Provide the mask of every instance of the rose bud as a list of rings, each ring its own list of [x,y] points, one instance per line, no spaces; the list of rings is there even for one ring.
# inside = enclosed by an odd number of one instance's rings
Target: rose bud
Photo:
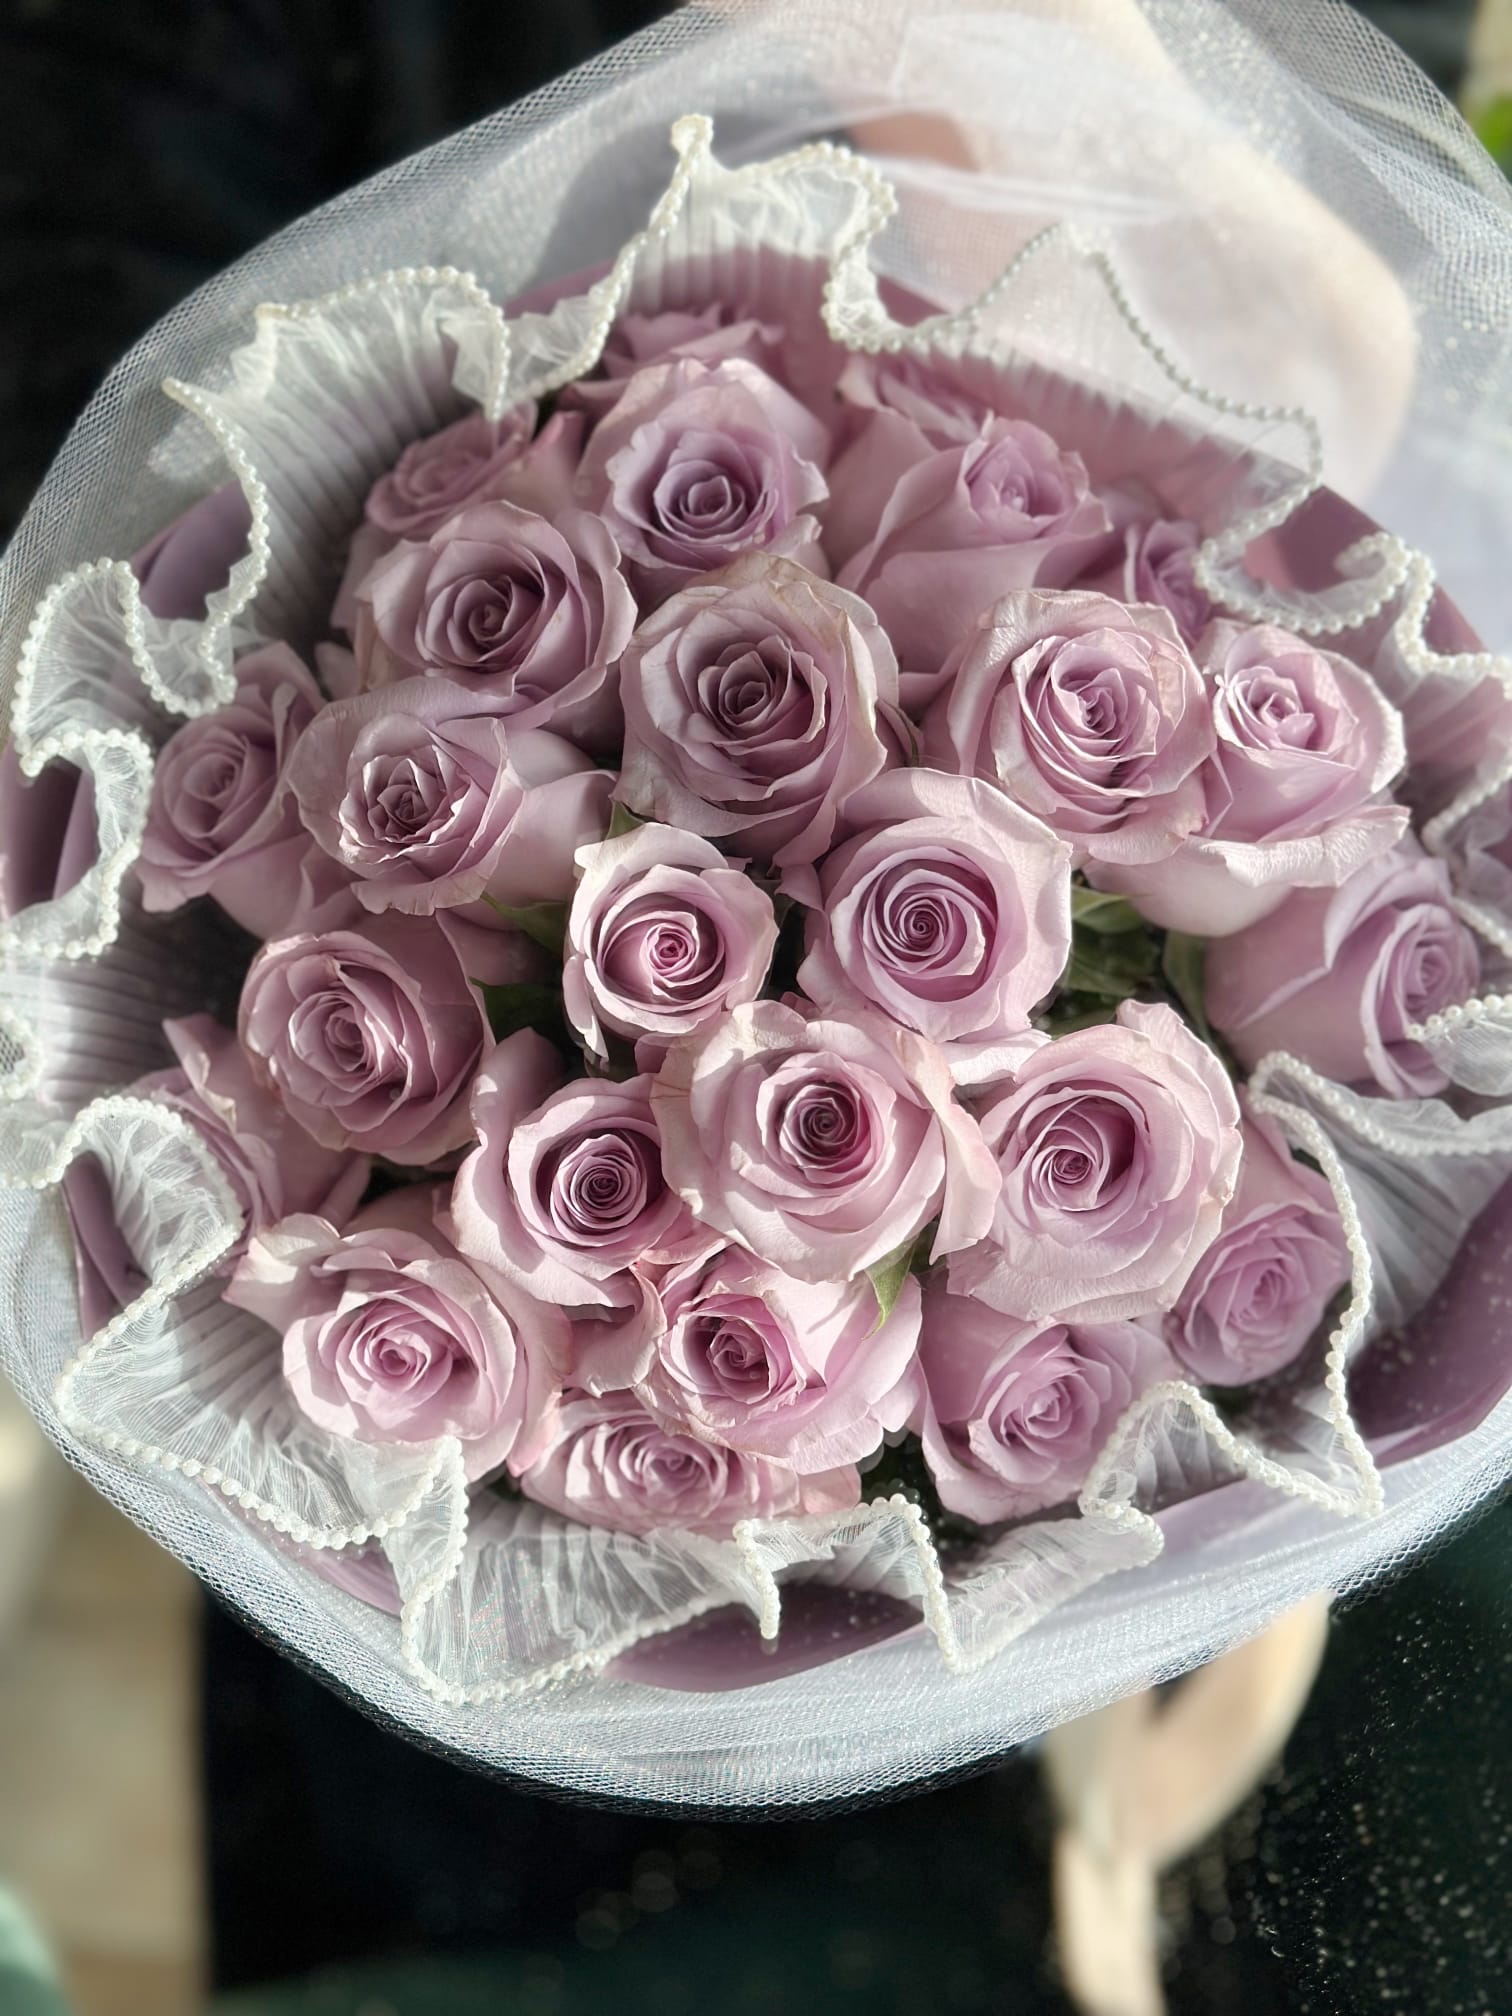
[[[648,1069],[658,1065],[669,1043],[761,993],[779,934],[771,898],[700,836],[661,825],[647,825],[579,850],[580,879],[569,911],[562,985],[566,1015],[590,1051],[603,1059],[609,1034],[635,1042],[637,1059]]]
[[[637,1391],[659,1420],[725,1447],[784,1463],[805,1476],[866,1458],[907,1421],[914,1403],[913,1360],[919,1332],[919,1284],[908,1277],[887,1317],[879,1325],[877,1300],[870,1283],[803,1283],[736,1247],[723,1247],[665,1275],[658,1288],[663,1323]]]
[[[594,749],[614,747],[620,726],[613,670],[635,624],[635,604],[620,570],[618,548],[601,520],[571,508],[550,521],[511,503],[490,502],[466,506],[422,542],[402,542],[368,574],[356,596],[355,660],[357,681],[364,691],[421,675],[447,677],[485,696],[517,729],[547,728]]]
[[[549,1443],[556,1392],[555,1358],[565,1349],[566,1325],[559,1312],[532,1302],[505,1284],[487,1284],[454,1250],[433,1222],[439,1185],[394,1191],[361,1211],[344,1234],[319,1216],[293,1216],[254,1237],[226,1292],[228,1300],[250,1310],[282,1333],[284,1374],[301,1412],[331,1434],[371,1443],[431,1442],[450,1435],[460,1441],[465,1475],[472,1481],[528,1466]]]
[[[1114,1024],[1090,1027],[1044,1043],[1023,1059],[1012,1083],[981,1113],[981,1131],[1001,1171],[1001,1192],[990,1234],[981,1246],[951,1261],[950,1287],[1027,1321],[1105,1322],[1171,1308],[1215,1235],[1236,1183],[1240,1156],[1239,1110],[1232,1087],[1216,1056],[1169,1008],[1125,1001]]]
[[[477,1076],[471,1114],[478,1144],[458,1170],[451,1203],[452,1234],[463,1253],[542,1300],[569,1307],[618,1307],[638,1298],[629,1271],[678,1261],[709,1241],[663,1176],[660,1138],[647,1078],[577,1080],[564,1085],[558,1055],[541,1036],[524,1030],[497,1044]]]
[[[1079,861],[1143,863],[1168,857],[1204,817],[1204,797],[1198,769],[1214,749],[1214,732],[1204,684],[1168,613],[1152,608],[1129,609],[1096,594],[1027,592],[1007,596],[989,609],[952,664],[951,677],[925,719],[925,753],[936,767],[988,778],[1071,843]]]
[[[322,707],[322,697],[309,672],[287,646],[270,644],[237,660],[235,696],[228,704],[185,723],[166,741],[157,758],[148,817],[136,869],[146,910],[162,912],[207,894],[243,928],[262,938],[347,913],[346,880],[312,844],[287,785],[287,767],[299,737]]]
[[[1133,1321],[1037,1323],[1016,1321],[971,1298],[951,1294],[936,1280],[925,1293],[920,1355],[921,1397],[916,1423],[926,1461],[943,1506],[985,1526],[1074,1500],[1122,1415],[1151,1385],[1180,1375],[1157,1331]]]
[[[296,936],[265,945],[249,968],[240,1003],[239,1034],[257,1073],[272,1086],[292,1117],[326,1147],[355,1147],[416,1166],[449,1154],[471,1138],[467,1096],[490,1035],[480,996],[469,982],[449,937],[437,921],[389,913],[345,930]]]
[[[848,1510],[860,1501],[859,1477],[853,1467],[804,1477],[786,1465],[746,1455],[663,1425],[632,1392],[622,1391],[595,1396],[568,1391],[554,1419],[548,1450],[519,1478],[523,1494],[575,1521],[640,1535],[669,1527],[725,1537],[743,1520]]]
[[[621,666],[626,738],[619,797],[636,812],[720,841],[753,859],[780,864],[811,862],[831,845],[839,814],[851,794],[880,771],[888,759],[877,725],[878,702],[896,698],[896,665],[890,645],[866,604],[789,561],[756,554],[671,598],[636,631]]]
[[[1295,1361],[1318,1329],[1330,1300],[1350,1279],[1350,1260],[1336,1202],[1324,1177],[1293,1158],[1278,1127],[1264,1115],[1246,1111],[1239,1184],[1217,1236],[1190,1279],[1167,1325],[1168,1341],[1177,1358],[1199,1381],[1218,1386],[1243,1385],[1266,1377]]]
[[[1205,973],[1207,1014],[1246,1069],[1270,1051],[1287,1052],[1339,1083],[1375,1087],[1391,1098],[1423,1098],[1445,1090],[1448,1076],[1412,1032],[1429,1018],[1475,994],[1481,976],[1477,940],[1454,913],[1445,864],[1406,844],[1364,865],[1337,889],[1300,890],[1247,930],[1209,945]]]
[[[1393,848],[1407,827],[1408,811],[1383,797],[1404,762],[1400,719],[1368,675],[1346,660],[1271,626],[1244,628],[1221,621],[1209,627],[1197,656],[1210,688],[1216,748],[1201,772],[1206,808],[1203,822],[1167,860],[1136,866],[1100,862],[1089,872],[1099,887],[1126,894],[1157,924],[1201,936],[1224,936],[1243,929],[1278,906],[1293,888],[1337,887],[1362,864]]]
[[[849,1280],[915,1238],[939,1214],[932,1254],[936,1259],[981,1237],[991,1222],[997,1178],[975,1122],[953,1099],[948,1065],[934,1045],[878,1015],[855,1011],[843,1021],[806,1018],[785,1004],[759,1001],[673,1047],[652,1089],[652,1106],[660,1125],[666,1175],[697,1217],[801,1281]]]
[[[1048,434],[1025,420],[994,418],[967,444],[931,451],[888,477],[870,460],[855,472],[869,494],[887,499],[874,536],[847,561],[837,578],[873,605],[896,650],[903,672],[902,699],[911,711],[921,711],[939,693],[951,654],[964,645],[982,613],[1010,592],[1038,586],[1059,588],[1074,578],[1112,538],[1108,510],[1092,493],[1081,458],[1061,451]],[[835,470],[836,514],[847,511],[843,465]],[[849,458],[857,463],[860,443]]]
[[[644,598],[658,601],[695,577],[726,566],[744,554],[764,549],[811,563],[819,558],[817,522],[806,513],[827,495],[821,468],[828,456],[828,432],[803,405],[755,366],[735,358],[713,366],[687,361],[649,367],[630,379],[612,412],[595,428],[578,471],[578,500],[605,519]]]
[[[850,837],[813,870],[790,870],[783,886],[809,909],[799,987],[826,1012],[859,1003],[879,1009],[940,1045],[961,1083],[991,1064],[983,1049],[1027,1028],[1033,1008],[1055,987],[1070,952],[1070,849],[1038,820],[982,781],[924,769],[898,769],[880,776],[851,798],[845,812]]]

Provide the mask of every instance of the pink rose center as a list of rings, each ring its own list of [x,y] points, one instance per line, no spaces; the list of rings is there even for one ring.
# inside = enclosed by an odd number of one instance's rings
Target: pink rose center
[[[668,1000],[681,1005],[700,1000],[723,984],[727,955],[722,934],[706,914],[650,894],[629,903],[606,938],[601,955],[604,973],[612,987],[625,999],[648,1001]]]
[[[216,736],[195,752],[176,777],[172,801],[174,829],[184,839],[216,852],[230,844],[252,825],[266,806],[276,775],[276,757],[271,738]]]
[[[885,968],[916,984],[929,981],[933,996],[946,999],[970,991],[982,974],[998,922],[995,895],[985,877],[965,863],[941,862],[926,866],[900,865],[881,874],[868,893],[862,922],[869,953]]]
[[[1236,677],[1220,677],[1232,722],[1243,738],[1259,746],[1303,751],[1316,749],[1321,742],[1319,714],[1306,702],[1295,680],[1269,668],[1257,668]]]
[[[868,1104],[856,1086],[840,1077],[816,1077],[803,1082],[781,1102],[777,1122],[779,1155],[808,1181],[819,1185],[836,1185],[852,1181],[870,1166],[876,1151],[876,1124]]]
[[[1072,1093],[1053,1103],[1037,1117],[1026,1152],[1029,1194],[1034,1204],[1051,1213],[1081,1213],[1101,1209],[1115,1199],[1133,1177],[1138,1162],[1139,1132],[1127,1106],[1111,1098]]]
[[[717,729],[738,742],[761,745],[802,740],[822,719],[822,702],[787,639],[775,636],[730,646],[701,677],[699,696],[705,713]]]
[[[608,1130],[579,1135],[544,1161],[537,1181],[546,1213],[558,1236],[571,1242],[593,1246],[608,1236],[625,1232],[664,1194],[664,1182],[653,1146],[643,1134],[628,1131]]]

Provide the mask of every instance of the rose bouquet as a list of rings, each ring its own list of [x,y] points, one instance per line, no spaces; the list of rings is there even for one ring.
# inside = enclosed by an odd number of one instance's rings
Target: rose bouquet
[[[409,1725],[482,1759],[546,1772],[573,1730],[575,1783],[695,1797],[734,1727],[657,1698],[779,1679],[787,1717],[749,1796],[884,1781],[991,1748],[1220,1648],[1306,1590],[1353,1581],[1483,1491],[1503,1465],[1508,1350],[1455,1303],[1499,1284],[1493,1197],[1512,1168],[1512,1028],[1503,995],[1512,688],[1412,549],[1324,485],[1324,433],[1295,401],[1207,392],[1136,309],[1106,244],[1052,221],[980,292],[975,236],[941,237],[949,174],[914,176],[915,256],[888,255],[894,192],[870,161],[824,140],[722,166],[707,118],[681,117],[671,185],[618,253],[577,219],[493,294],[460,266],[399,266],[281,309],[168,385],[189,416],[151,465],[176,496],[133,562],[87,562],[28,599],[29,570],[60,571],[56,483],[18,544],[6,599],[26,614],[3,791],[11,1362],[45,1418],[106,1488],[282,1636]],[[624,119],[572,156],[568,120],[520,159],[481,140],[455,245],[475,255],[532,178],[580,164],[590,219],[610,211],[613,151],[686,85],[689,26],[601,99]],[[718,30],[725,77],[755,56],[836,108],[835,52],[785,44],[773,8]],[[902,1671],[923,1718],[872,1755],[865,1703]],[[1081,31],[1023,17],[1004,65],[1063,63]],[[1171,103],[1198,102],[1147,50],[1122,52]],[[820,1699],[834,1755],[797,1764]],[[923,73],[934,14],[901,10]],[[1388,325],[1398,283],[1364,260]],[[235,476],[210,478],[191,422]]]

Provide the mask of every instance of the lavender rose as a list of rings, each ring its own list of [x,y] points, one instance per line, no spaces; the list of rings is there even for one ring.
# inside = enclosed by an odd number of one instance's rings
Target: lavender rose
[[[901,768],[878,777],[849,800],[845,821],[852,835],[814,870],[789,870],[785,888],[808,906],[805,959],[797,976],[801,990],[827,1012],[858,1003],[873,1006],[941,1045],[961,1082],[990,1067],[990,1047],[1027,1027],[1033,1007],[1051,991],[1065,966],[1070,947],[1070,849],[1037,820],[987,783],[929,770]]]
[[[948,1064],[934,1045],[882,1017],[857,1010],[845,1020],[808,1019],[787,1004],[762,1002],[734,1010],[721,1022],[673,1047],[652,1089],[652,1105],[661,1129],[665,1172],[697,1217],[798,1279],[813,1282],[851,1279],[920,1234],[939,1215],[932,1253],[936,1259],[982,1237],[991,1221],[997,1178],[975,1123],[953,1100]]]
[[[391,913],[346,930],[296,936],[265,945],[250,967],[239,1004],[239,1034],[257,1072],[272,1086],[294,1119],[327,1148],[356,1147],[411,1164],[429,1162],[456,1149],[470,1138],[467,1097],[490,1034],[481,1001],[440,923]]]
[[[858,1461],[878,1449],[886,1432],[902,1429],[914,1404],[913,1360],[919,1332],[919,1284],[909,1278],[887,1318],[878,1325],[876,1300],[869,1283],[800,1283],[739,1248],[727,1247],[668,1274],[659,1287],[664,1324],[637,1390],[649,1409],[670,1428],[683,1428],[716,1445],[784,1463],[806,1476]]]
[[[157,757],[150,808],[137,869],[146,909],[170,912],[195,897],[210,895],[240,926],[261,938],[330,919],[351,907],[345,899],[345,879],[313,846],[287,787],[287,767],[298,738],[320,710],[322,698],[309,672],[287,646],[271,644],[238,660],[236,694],[227,705],[184,724],[169,738]]]
[[[935,766],[992,780],[1071,843],[1080,861],[1144,863],[1167,857],[1204,816],[1204,796],[1198,769],[1214,748],[1214,731],[1202,678],[1166,611],[1143,607],[1129,609],[1096,594],[1028,592],[1006,596],[987,611],[953,663],[949,680],[924,723],[926,753]]]
[[[786,1465],[746,1455],[663,1425],[632,1392],[622,1391],[595,1396],[569,1390],[554,1421],[551,1443],[546,1453],[519,1478],[525,1495],[573,1520],[638,1534],[674,1527],[725,1537],[742,1520],[847,1510],[860,1501],[859,1478],[853,1468],[804,1477]]]
[[[1129,895],[1155,923],[1214,938],[1242,930],[1278,906],[1293,888],[1336,887],[1364,863],[1392,849],[1406,829],[1409,814],[1384,796],[1404,760],[1401,719],[1367,674],[1336,653],[1323,652],[1279,628],[1217,622],[1205,634],[1197,659],[1210,688],[1216,748],[1201,772],[1206,808],[1202,823],[1170,858],[1141,865],[1101,864],[1091,872],[1098,886]]]
[[[1200,526],[1189,520],[1139,514],[1122,529],[1122,548],[1111,561],[1074,585],[1128,603],[1163,608],[1170,614],[1183,640],[1194,648],[1213,615],[1212,605],[1195,578],[1194,559],[1204,537]]]
[[[503,499],[536,510],[559,509],[568,502],[582,424],[558,425],[553,421],[535,442],[536,408],[529,400],[512,407],[496,422],[477,411],[406,448],[393,468],[373,486],[364,505],[367,521],[392,538],[416,540],[428,537],[466,504]],[[543,501],[533,502],[520,494],[522,484],[534,483]],[[554,475],[548,479],[539,465],[555,458]]]
[[[393,909],[420,915],[452,909],[481,930],[500,928],[499,907],[568,900],[574,889],[575,851],[604,832],[613,778],[564,740],[546,731],[520,729],[487,698],[445,681],[419,679],[326,706],[307,730],[288,768],[288,784],[308,832],[355,883],[356,898],[371,912]]]
[[[620,723],[612,673],[635,622],[635,604],[621,572],[619,551],[602,521],[578,510],[563,510],[553,522],[508,502],[488,502],[465,507],[423,542],[402,542],[371,571],[356,594],[355,668],[362,689],[382,687],[416,675],[443,676],[481,691],[521,729],[549,727],[589,747],[613,747]]]
[[[1121,1416],[1142,1393],[1178,1371],[1158,1334],[1137,1322],[1013,1322],[979,1302],[950,1294],[933,1282],[925,1297],[920,1355],[921,1399],[916,1420],[926,1461],[944,1506],[984,1526],[1023,1516],[1075,1498]]]
[[[569,911],[562,983],[565,1013],[589,1050],[603,1059],[609,1034],[635,1041],[637,1058],[647,1069],[659,1064],[669,1043],[761,993],[779,934],[770,897],[703,838],[665,826],[649,825],[578,851],[581,876]]]
[[[504,1284],[487,1284],[453,1250],[433,1221],[439,1188],[424,1186],[392,1193],[362,1211],[343,1235],[320,1216],[293,1216],[255,1237],[226,1292],[228,1299],[261,1317],[282,1333],[285,1378],[306,1417],[333,1434],[368,1442],[427,1442],[451,1435],[461,1443],[465,1474],[472,1481],[528,1466],[550,1440],[556,1391],[555,1359],[566,1347],[566,1326],[558,1311],[532,1303]]]
[[[1476,940],[1454,913],[1445,864],[1406,844],[1367,864],[1335,890],[1301,890],[1248,930],[1210,944],[1206,965],[1207,1013],[1247,1069],[1269,1051],[1289,1052],[1334,1081],[1373,1085],[1390,1098],[1425,1098],[1446,1089],[1448,1077],[1410,1030],[1475,993],[1481,973]]]
[[[1043,1043],[1024,1059],[1013,1082],[981,1114],[981,1129],[1001,1171],[1001,1193],[990,1234],[981,1246],[951,1261],[950,1287],[1027,1321],[1105,1322],[1171,1308],[1215,1235],[1236,1183],[1240,1157],[1239,1110],[1231,1084],[1214,1054],[1166,1006],[1122,1003],[1115,1024],[1092,1027]]]
[[[621,665],[626,737],[619,797],[640,814],[734,845],[751,858],[783,864],[811,861],[828,848],[847,798],[881,770],[888,757],[878,730],[878,704],[896,699],[896,660],[868,605],[789,561],[755,554],[675,596],[638,628]]]
[[[1350,1279],[1350,1261],[1336,1202],[1325,1178],[1293,1158],[1282,1135],[1271,1120],[1251,1111],[1245,1117],[1239,1183],[1219,1233],[1190,1279],[1167,1325],[1168,1342],[1179,1361],[1200,1380],[1218,1386],[1244,1385],[1279,1371],[1298,1357],[1320,1325],[1330,1300]]]
[[[471,1116],[478,1144],[457,1172],[450,1209],[459,1249],[538,1298],[570,1307],[618,1307],[638,1299],[629,1272],[682,1259],[708,1237],[694,1227],[682,1200],[663,1177],[659,1129],[651,1106],[649,1078],[578,1080],[563,1086],[558,1057],[544,1038],[526,1030],[499,1042],[476,1077]]]
[[[698,309],[675,309],[649,314],[631,312],[620,315],[608,334],[600,357],[597,377],[577,381],[564,396],[599,420],[616,406],[629,380],[646,367],[687,361],[710,367],[735,359],[748,363],[775,379],[784,330],[741,313],[729,302],[717,302]]]
[[[968,638],[979,614],[1012,590],[1065,586],[1108,542],[1113,528],[1104,504],[1092,494],[1081,458],[1061,451],[1049,436],[1026,420],[991,419],[971,442],[931,452],[898,472],[889,485],[870,464],[856,479],[887,500],[873,537],[847,561],[837,578],[871,603],[892,640],[904,672],[903,703],[916,712],[936,696],[952,653]],[[848,501],[839,486],[846,472],[836,468],[836,512],[844,512]]]
[[[478,411],[407,446],[396,465],[373,485],[366,500],[364,521],[354,535],[331,618],[334,628],[351,633],[357,625],[357,593],[372,570],[401,540],[425,540],[459,510],[476,502],[503,501],[550,518],[569,505],[586,423],[580,414],[556,413],[533,439],[536,417],[534,401],[512,406],[496,423]]]
[[[905,352],[881,352],[873,354],[855,353],[848,357],[835,387],[841,401],[866,416],[879,412],[902,421],[918,431],[928,448],[968,445],[979,437],[986,425],[1000,417],[989,401],[966,387],[948,362]]]
[[[690,360],[650,367],[630,378],[615,408],[594,430],[579,470],[576,494],[589,509],[601,514],[622,550],[641,594],[656,600],[754,550],[770,550],[812,563],[819,558],[816,521],[806,514],[827,495],[822,469],[828,454],[828,433],[809,411],[756,366],[733,358],[711,367]]]

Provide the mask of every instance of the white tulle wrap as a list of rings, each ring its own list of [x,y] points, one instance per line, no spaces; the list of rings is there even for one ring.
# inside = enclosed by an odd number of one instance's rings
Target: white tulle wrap
[[[1334,1186],[1354,1259],[1350,1297],[1311,1380],[1241,1433],[1190,1385],[1159,1386],[1118,1424],[1075,1509],[1013,1530],[965,1570],[941,1563],[917,1508],[899,1497],[832,1518],[746,1523],[731,1540],[610,1535],[489,1495],[469,1506],[456,1444],[378,1448],[325,1435],[292,1406],[271,1332],[222,1300],[212,1268],[237,1234],[236,1206],[212,1158],[174,1114],[116,1091],[163,1060],[159,1021],[205,1000],[213,951],[141,914],[131,884],[157,746],[176,722],[228,698],[234,653],[261,639],[316,639],[367,490],[407,443],[477,404],[493,415],[587,371],[617,309],[662,307],[688,277],[737,299],[790,254],[791,311],[851,350],[942,352],[1017,388],[1043,425],[1111,480],[1138,413],[1141,466],[1205,526],[1199,573],[1216,601],[1363,652],[1404,711],[1512,687],[1512,665],[1492,652],[1441,653],[1427,641],[1435,556],[1464,611],[1491,642],[1512,635],[1512,462],[1488,422],[1508,410],[1512,248],[1507,199],[1450,112],[1383,42],[1321,0],[1055,0],[989,7],[896,0],[791,1],[675,18],[533,100],[397,168],[277,238],[187,302],[121,363],[68,441],[0,574],[0,654],[25,770],[61,756],[94,774],[99,860],[70,892],[0,929],[0,1281],[3,1365],[53,1435],[99,1487],[265,1628],[376,1710],[472,1760],[596,1794],[740,1807],[858,1795],[992,1755],[1062,1719],[1210,1657],[1316,1588],[1347,1589],[1419,1546],[1507,1474],[1512,1405],[1436,1453],[1381,1471],[1348,1416],[1345,1368],[1376,1330],[1418,1309],[1451,1265],[1460,1233],[1512,1168],[1512,881],[1486,854],[1505,834],[1512,747],[1491,737],[1437,778],[1424,840],[1453,864],[1463,913],[1485,943],[1486,996],[1420,1032],[1468,1099],[1397,1103],[1358,1097],[1283,1056],[1260,1066],[1254,1094]],[[719,1605],[744,1603],[772,1638],[794,1574],[916,1603],[919,1630],[750,1693],[671,1693],[604,1674],[619,1652]],[[250,545],[197,624],[150,616],[123,557],[230,471],[252,508]],[[151,1285],[96,1336],[81,1336],[58,1177],[82,1153],[98,1158]],[[1268,588],[1244,571],[1245,547],[1289,518],[1324,480],[1399,534],[1358,540],[1322,583]],[[404,1600],[396,1621],[312,1572],[309,1551],[382,1544]],[[547,311],[508,316],[499,305],[560,274],[603,274]],[[906,330],[883,308],[879,274],[945,306]]]

